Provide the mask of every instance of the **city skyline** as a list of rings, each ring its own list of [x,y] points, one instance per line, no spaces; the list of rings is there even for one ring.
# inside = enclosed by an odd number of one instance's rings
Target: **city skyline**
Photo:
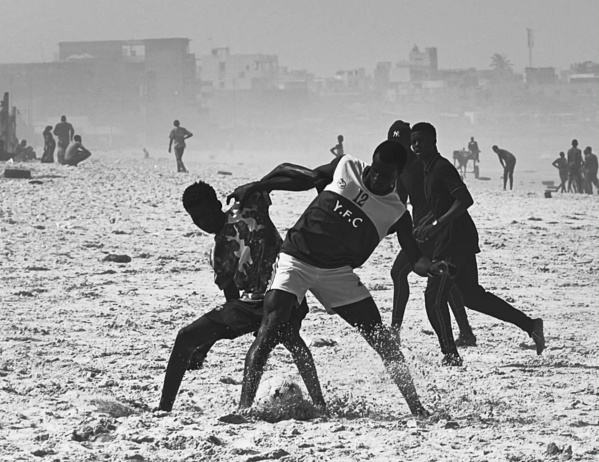
[[[1,0],[4,10],[0,20],[0,38],[5,45],[0,52],[0,62],[49,62],[55,59],[59,41],[128,40],[168,37],[183,37],[191,39],[190,51],[198,56],[208,54],[212,48],[227,47],[235,54],[255,53],[277,55],[280,66],[306,70],[321,76],[329,76],[340,70],[364,68],[370,71],[380,62],[405,60],[413,46],[439,48],[439,68],[490,68],[491,56],[496,53],[504,54],[512,62],[515,71],[520,72],[529,65],[529,50],[527,46],[527,28],[534,33],[533,66],[566,69],[573,63],[599,60],[599,33],[595,25],[599,12],[599,2],[588,0],[569,2],[558,0],[538,0],[493,2],[468,0],[419,2],[412,0],[401,2],[381,0],[374,2],[331,0],[320,2],[311,0],[297,4],[288,0],[208,1],[175,0],[167,3],[155,0],[103,0],[95,2],[87,0],[29,0],[25,1]]]

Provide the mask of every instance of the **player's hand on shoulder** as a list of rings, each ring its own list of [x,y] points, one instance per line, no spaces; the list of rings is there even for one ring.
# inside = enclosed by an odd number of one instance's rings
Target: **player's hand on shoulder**
[[[247,184],[239,186],[230,194],[227,196],[226,200],[227,206],[231,200],[236,200],[239,204],[240,208],[242,208],[249,197],[255,192],[255,188],[258,182],[252,182]]]

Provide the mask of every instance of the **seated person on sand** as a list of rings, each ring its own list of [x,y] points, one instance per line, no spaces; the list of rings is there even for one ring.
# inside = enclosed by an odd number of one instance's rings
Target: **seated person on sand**
[[[258,330],[262,321],[264,295],[283,240],[269,216],[270,199],[268,193],[256,193],[249,197],[242,209],[238,203],[225,212],[212,186],[200,181],[188,187],[183,194],[183,206],[199,229],[216,236],[211,262],[215,275],[215,282],[225,295],[225,302],[212,309],[178,332],[167,366],[159,409],[166,411],[171,411],[184,375],[187,370],[200,369],[208,352],[215,342],[224,339],[233,339]],[[314,405],[324,411],[325,404],[311,353],[299,334],[301,323],[308,312],[308,307],[304,299],[296,308],[288,323],[289,327],[279,339],[290,352],[305,382]]]
[[[13,160],[16,162],[24,162],[34,160],[36,159],[36,154],[32,147],[27,145],[27,141],[23,138],[17,146],[16,146],[14,155]]]
[[[91,156],[91,152],[85,148],[82,144],[82,140],[80,135],[75,135],[72,142],[68,146],[65,154],[63,163],[64,165],[77,166],[81,162],[85,160]]]

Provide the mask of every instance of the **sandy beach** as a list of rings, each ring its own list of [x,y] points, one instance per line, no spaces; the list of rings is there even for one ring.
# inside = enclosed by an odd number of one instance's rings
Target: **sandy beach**
[[[529,315],[544,318],[547,349],[538,357],[531,339],[520,329],[472,311],[468,312],[479,346],[461,350],[464,367],[442,368],[439,345],[425,314],[423,295],[425,280],[411,274],[411,295],[402,332],[402,346],[424,403],[434,414],[427,420],[414,419],[379,359],[362,338],[339,318],[328,314],[309,294],[310,311],[301,331],[307,342],[321,337],[332,341],[311,348],[332,416],[272,423],[252,418],[237,424],[218,420],[235,411],[240,393],[244,358],[253,336],[216,343],[202,370],[187,372],[172,413],[151,412],[158,404],[165,368],[177,330],[224,300],[214,281],[207,257],[214,239],[194,226],[180,203],[184,187],[199,178],[213,184],[222,201],[238,184],[257,179],[282,159],[237,152],[225,156],[189,155],[184,159],[191,173],[176,174],[174,158],[153,153],[147,160],[140,151],[96,153],[78,168],[36,163],[17,165],[32,170],[32,179],[0,179],[0,461],[262,461],[493,461],[598,460],[599,456],[599,196],[558,194],[546,199],[541,181],[557,178],[531,170],[515,173],[515,191],[502,191],[498,170],[492,170],[491,181],[465,179],[476,202],[470,211],[480,234],[479,274],[482,285]],[[385,322],[390,323],[392,294],[389,272],[399,248],[396,238],[388,236],[358,273],[380,307]],[[293,224],[315,193],[274,192],[271,215],[282,234]],[[305,389],[287,350],[278,346],[268,362],[265,376],[290,375]],[[103,261],[110,254],[130,256],[130,263]],[[325,152],[321,164],[331,159]]]

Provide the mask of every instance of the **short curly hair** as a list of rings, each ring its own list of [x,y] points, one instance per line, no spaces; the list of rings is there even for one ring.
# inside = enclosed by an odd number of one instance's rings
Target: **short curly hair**
[[[183,205],[186,210],[192,209],[202,203],[213,201],[218,201],[216,193],[212,186],[202,181],[199,181],[187,187],[184,192],[182,198]]]
[[[390,140],[386,140],[378,145],[373,154],[373,162],[375,156],[378,155],[381,161],[387,163],[395,164],[400,173],[404,168],[407,161],[407,153],[404,147],[400,143]]]

